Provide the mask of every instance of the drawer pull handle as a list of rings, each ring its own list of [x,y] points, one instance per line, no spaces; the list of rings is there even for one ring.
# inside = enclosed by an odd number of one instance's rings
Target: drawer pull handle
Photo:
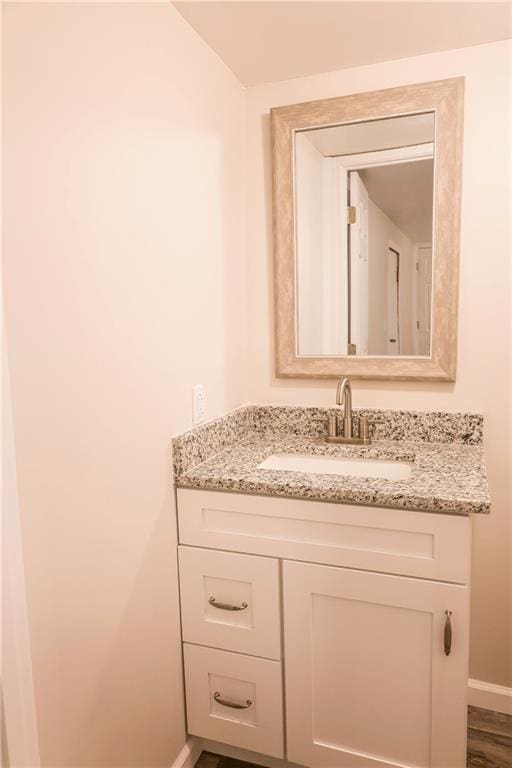
[[[252,704],[251,700],[247,699],[245,703],[240,703],[226,699],[222,699],[219,691],[214,692],[214,698],[217,702],[223,706],[235,709],[245,709],[249,708]]]
[[[243,602],[240,606],[219,602],[215,601],[217,600],[213,596],[209,598],[209,604],[219,609],[231,611],[240,611],[245,610],[248,606],[247,602]]]
[[[446,656],[449,656],[451,652],[452,640],[452,626],[451,621],[452,611],[448,610],[445,610],[446,620],[445,618],[444,635],[444,651]]]

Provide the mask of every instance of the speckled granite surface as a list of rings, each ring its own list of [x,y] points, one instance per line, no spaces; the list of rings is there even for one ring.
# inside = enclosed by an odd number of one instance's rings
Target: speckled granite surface
[[[173,441],[174,479],[178,487],[211,489],[400,508],[456,514],[487,513],[490,508],[482,443],[483,417],[477,414],[432,413],[397,411],[354,411],[354,415],[366,415],[384,422],[375,426],[373,442],[369,447],[325,444],[321,436],[326,433],[323,419],[339,409],[268,406],[245,406],[221,418],[176,437]],[[410,477],[404,481],[260,469],[258,465],[267,457],[279,453],[315,454],[333,457],[359,457],[408,461],[414,464]]]

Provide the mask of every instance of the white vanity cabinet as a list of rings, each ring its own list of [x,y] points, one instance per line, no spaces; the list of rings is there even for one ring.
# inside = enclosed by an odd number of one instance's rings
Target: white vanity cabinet
[[[465,767],[470,521],[467,517],[180,488],[177,493],[180,543],[179,555],[188,732],[222,744],[238,747],[312,768],[418,766],[429,768],[461,768]]]

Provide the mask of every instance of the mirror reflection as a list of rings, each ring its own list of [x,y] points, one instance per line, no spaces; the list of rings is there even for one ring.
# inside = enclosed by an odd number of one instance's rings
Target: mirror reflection
[[[298,356],[430,356],[431,329],[434,156],[435,114],[428,112],[419,114],[299,131],[295,132],[295,200]]]

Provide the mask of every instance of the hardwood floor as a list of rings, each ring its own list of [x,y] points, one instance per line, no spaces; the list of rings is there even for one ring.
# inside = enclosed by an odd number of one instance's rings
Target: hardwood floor
[[[468,707],[468,757],[467,764],[468,768],[512,768],[512,716],[497,713],[473,707]]]
[[[200,757],[198,762],[195,764],[195,768],[254,768],[254,764],[241,761],[231,758],[221,756],[206,752],[203,752]]]
[[[467,768],[512,768],[512,716],[505,715],[474,707],[468,707],[468,739]],[[254,768],[253,764],[248,763],[206,752],[203,752],[194,768]]]

